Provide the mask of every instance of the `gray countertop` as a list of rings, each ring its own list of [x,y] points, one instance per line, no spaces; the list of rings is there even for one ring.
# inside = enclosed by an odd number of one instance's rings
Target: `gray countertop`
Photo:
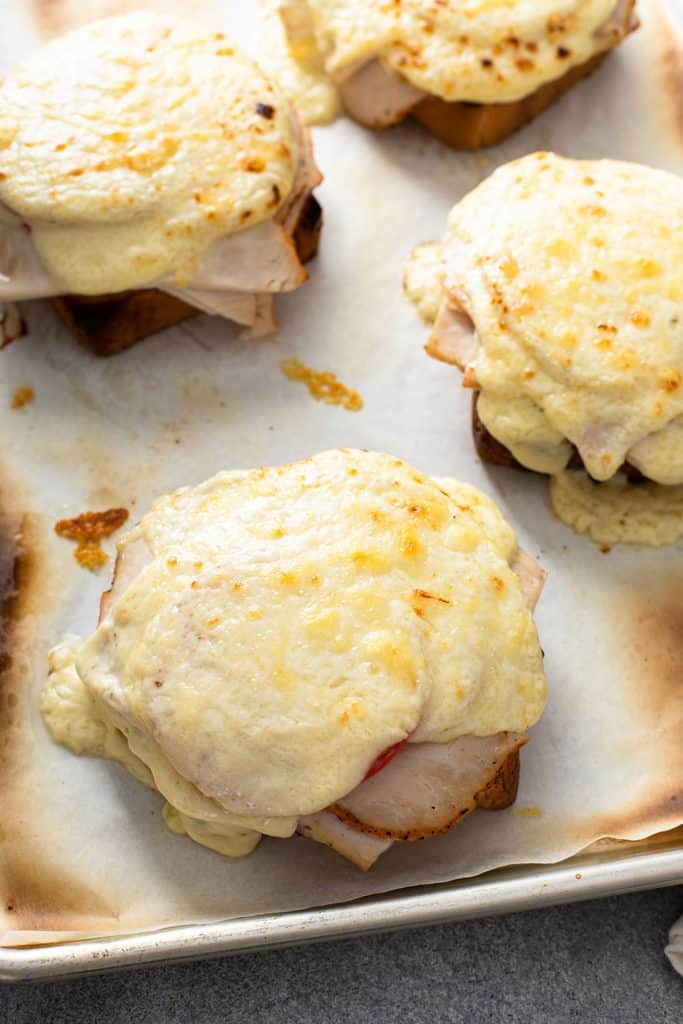
[[[230,1022],[305,1024],[411,1024],[415,1022],[486,1024],[551,1022],[555,1024],[680,1024],[683,1019],[683,980],[676,975],[663,954],[668,928],[683,911],[683,887],[513,915],[335,943],[32,986],[13,985],[0,988],[0,1022],[10,1024],[153,1024],[208,1024]]]

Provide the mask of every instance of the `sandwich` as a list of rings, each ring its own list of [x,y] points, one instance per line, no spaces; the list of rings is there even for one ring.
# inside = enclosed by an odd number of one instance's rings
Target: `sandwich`
[[[527,469],[553,477],[554,506],[567,491],[555,481],[564,470],[585,470],[590,480],[578,479],[583,497],[600,494],[590,482],[654,482],[658,501],[674,500],[674,486],[683,484],[683,178],[667,172],[625,162],[571,160],[541,151],[502,166],[452,209],[443,244],[418,247],[405,271],[404,285],[426,318],[434,321],[426,349],[430,355],[460,367],[464,386],[473,390],[473,435],[477,452],[485,462]]]
[[[241,324],[246,337],[257,337],[274,330],[273,296],[297,288],[308,278],[303,263],[315,255],[322,214],[312,192],[321,179],[313,159],[309,134],[294,108],[253,63],[223,36],[170,16],[138,13],[92,23],[46,45],[10,74],[0,86],[0,303],[48,297],[77,340],[98,355],[110,355],[169,325],[205,311]]]
[[[464,386],[474,391],[474,442],[482,460],[553,474],[581,465],[595,481],[607,481],[620,470],[667,486],[683,482],[683,177],[635,164],[609,160],[579,161],[539,152],[502,166],[451,209],[443,245],[416,251],[404,283],[436,315],[426,352],[461,369]]]
[[[388,3],[372,0],[283,0],[274,5],[281,20],[284,52],[274,63],[283,81],[302,94],[302,102],[318,112],[323,91],[323,75],[337,85],[343,107],[356,121],[370,128],[384,128],[412,117],[423,123],[432,134],[453,148],[472,149],[495,144],[523,126],[598,65],[638,25],[633,0],[513,0],[495,3],[470,0],[460,4],[447,0],[430,4],[417,0]],[[332,113],[335,105],[331,98],[326,101]]]
[[[541,650],[532,614],[546,575],[518,546],[515,535],[491,500],[469,485],[425,475],[391,455],[338,449],[290,465],[220,473],[203,484],[163,496],[120,542],[111,588],[102,597],[98,627],[85,641],[73,637],[55,648],[42,698],[43,718],[53,738],[75,752],[112,758],[165,798],[164,818],[170,829],[226,856],[250,854],[263,836],[301,836],[324,844],[365,870],[395,842],[419,840],[447,832],[475,809],[505,809],[516,799],[521,749],[544,706],[546,689]]]

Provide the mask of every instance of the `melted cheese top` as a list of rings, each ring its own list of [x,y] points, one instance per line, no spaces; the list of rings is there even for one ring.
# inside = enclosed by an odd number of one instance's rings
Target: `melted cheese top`
[[[520,99],[611,45],[610,19],[619,17],[620,5],[613,0],[444,0],[428,4],[421,0],[402,0],[393,4],[380,0],[283,0],[275,5],[283,11],[286,28],[294,22],[302,39],[300,27],[307,9],[313,15],[317,45],[331,78],[339,80],[363,63],[376,58],[418,88],[450,101],[511,102]],[[292,58],[297,59],[296,33],[292,32],[296,44],[289,48]],[[310,61],[307,49],[299,60]]]
[[[503,730],[524,731],[540,717],[545,697],[542,657],[533,620],[518,578],[508,566],[517,551],[516,538],[492,502],[467,484],[428,478],[392,456],[354,451],[332,451],[290,466],[222,473],[202,485],[163,497],[118,546],[145,543],[151,559],[111,603],[97,631],[64,662],[60,686],[86,688],[98,715],[125,736],[133,754],[150,768],[156,786],[185,820],[171,813],[170,826],[199,834],[197,822],[207,822],[212,834],[232,828],[285,835],[295,830],[297,816],[320,810],[350,792],[363,778],[378,755],[396,742],[444,742],[464,734],[489,735]],[[58,696],[49,699],[69,709],[84,702]],[[62,722],[52,733],[68,744],[68,730]]]
[[[577,447],[589,472],[596,480],[610,479],[626,459],[659,484],[683,483],[683,178],[638,165],[611,161],[572,161],[542,152],[503,166],[453,208],[443,249],[445,301],[468,311],[481,344],[470,368],[470,382],[482,389],[477,410],[486,427],[528,467],[553,474],[563,469],[571,452],[567,439]]]
[[[299,160],[290,107],[251,61],[234,48],[221,33],[213,33],[168,16],[140,13],[96,22],[47,45],[11,74],[0,88],[0,201],[30,225],[34,244],[45,267],[64,290],[94,295],[139,287],[176,272],[180,281],[189,278],[202,253],[216,240],[270,218],[291,190]]]

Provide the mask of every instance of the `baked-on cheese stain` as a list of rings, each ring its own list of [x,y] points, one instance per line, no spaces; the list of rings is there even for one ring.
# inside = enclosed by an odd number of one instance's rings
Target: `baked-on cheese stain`
[[[492,3],[488,0],[443,0],[426,6],[423,0],[403,0],[389,4],[383,0],[271,0],[269,6],[281,23],[266,32],[265,62],[286,93],[292,96],[312,123],[329,121],[339,109],[339,99],[331,87],[371,60],[378,60],[389,72],[401,76],[417,89],[450,101],[504,103],[517,101],[605,48],[603,34],[620,7],[616,0],[510,0],[504,3]]]
[[[519,579],[509,564],[518,554],[516,538],[493,503],[476,489],[449,479],[432,479],[390,455],[346,450],[327,452],[293,465],[221,473],[202,484],[164,496],[118,544],[118,570],[97,630],[83,643],[71,642],[53,651],[42,711],[53,738],[75,750],[116,758],[166,797],[166,824],[210,847],[235,856],[250,852],[262,834],[285,837],[294,833],[299,816],[318,811],[351,792],[383,752],[399,742],[445,742],[460,736],[522,731],[538,719],[546,697],[542,658],[533,618]]]
[[[363,407],[363,400],[360,394],[342,383],[333,372],[316,370],[309,367],[299,360],[293,358],[281,362],[281,370],[288,379],[305,383],[310,393],[316,400],[332,405],[337,405],[353,412],[360,411]]]
[[[73,518],[58,521],[54,528],[58,536],[77,541],[74,556],[81,566],[93,571],[106,563],[109,557],[101,547],[100,541],[110,536],[125,523],[129,515],[128,510],[124,508],[114,508],[97,512],[87,512]]]
[[[34,390],[29,386],[19,386],[13,394],[10,405],[11,409],[20,409],[34,400]]]
[[[273,194],[283,203],[291,191],[299,161],[291,108],[250,59],[240,53],[222,33],[214,33],[178,19],[148,12],[101,20],[47,44],[6,77],[0,88],[0,203],[31,227],[31,238],[45,268],[65,292],[100,294],[138,288],[172,274],[186,280],[213,242],[273,217]],[[267,118],[258,111],[265,108],[272,112]]]
[[[452,208],[439,262],[433,247],[417,247],[404,275],[406,292],[423,316],[436,321],[427,350],[461,366],[465,386],[479,388],[477,412],[486,429],[525,467],[554,476],[565,469],[575,446],[592,478],[600,482],[613,478],[625,460],[662,488],[579,491],[596,506],[602,493],[617,522],[617,503],[632,492],[638,509],[647,497],[648,508],[660,507],[665,519],[677,514],[674,487],[683,481],[683,178],[662,171],[624,162],[566,160],[549,153],[536,153],[502,167]],[[566,507],[571,477],[554,488]],[[649,527],[642,527],[643,543],[662,543]],[[628,537],[634,538],[635,519],[629,512]],[[605,527],[596,525],[589,533],[606,536]],[[440,297],[438,313],[434,316],[436,292]],[[668,527],[658,537],[675,535]]]

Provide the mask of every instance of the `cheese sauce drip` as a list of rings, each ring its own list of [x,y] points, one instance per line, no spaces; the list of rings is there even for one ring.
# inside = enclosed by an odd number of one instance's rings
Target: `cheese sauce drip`
[[[504,3],[487,0],[447,0],[429,5],[420,0],[387,3],[382,0],[282,0],[270,4],[280,12],[286,41],[276,61],[284,86],[288,80],[306,103],[307,83],[320,91],[320,61],[332,80],[339,81],[375,58],[390,71],[405,78],[418,89],[449,101],[512,102],[525,96],[611,45],[613,31],[622,35],[624,30],[611,25],[619,20],[622,5],[612,0],[510,0]],[[330,99],[323,118],[331,116],[336,101]]]
[[[423,321],[428,324],[433,324],[436,319],[442,298],[443,258],[441,243],[427,242],[419,245],[413,250],[403,272],[403,290],[407,297],[414,305]]]
[[[621,474],[604,484],[596,484],[583,472],[564,472],[550,480],[550,494],[552,509],[559,519],[578,533],[587,533],[597,544],[606,545],[621,543],[657,547],[674,544],[683,537],[683,486],[666,487],[654,484],[630,485]]]
[[[502,167],[452,209],[443,250],[445,302],[468,312],[476,331],[478,349],[468,368],[468,383],[481,389],[478,410],[482,422],[525,466],[553,474],[563,469],[570,455],[569,440],[576,446],[592,478],[610,479],[626,459],[655,482],[672,485],[683,480],[683,179],[658,170],[614,161],[573,161],[540,152]]]
[[[46,46],[11,74],[0,88],[0,202],[29,224],[34,245],[46,269],[65,291],[96,295],[144,286],[172,273],[181,282],[190,277],[202,253],[216,240],[272,217],[291,190],[299,161],[290,106],[249,59],[234,48],[224,37],[168,16],[140,13],[93,23]]]
[[[518,551],[515,536],[491,501],[466,484],[426,477],[391,455],[336,450],[288,467],[221,473],[204,484],[163,497],[119,545],[122,566],[134,550],[147,552],[139,568],[113,597],[97,630],[73,655],[68,670],[94,701],[95,714],[125,736],[133,754],[145,764],[174,811],[166,815],[171,826],[220,847],[225,829],[277,835],[292,834],[299,816],[318,811],[353,790],[379,755],[397,742],[444,742],[464,734],[489,735],[505,730],[524,731],[539,718],[545,698],[542,658],[532,617],[519,581],[508,564]]]

